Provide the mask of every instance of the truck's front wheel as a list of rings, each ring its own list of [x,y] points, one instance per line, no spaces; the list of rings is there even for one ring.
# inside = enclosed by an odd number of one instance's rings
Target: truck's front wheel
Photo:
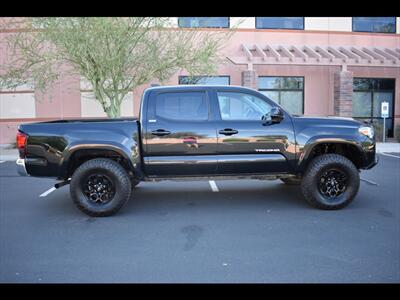
[[[322,209],[330,210],[343,208],[349,204],[354,198],[358,192],[360,179],[358,170],[350,160],[343,156],[336,154],[324,154],[313,159],[305,172],[301,185],[302,192],[306,200],[313,206]]]
[[[131,192],[131,182],[128,174],[122,166],[111,159],[99,158],[87,161],[77,168],[71,179],[70,188],[71,196],[74,202],[80,210],[89,215],[94,217],[109,216],[117,212],[125,203],[130,198]]]

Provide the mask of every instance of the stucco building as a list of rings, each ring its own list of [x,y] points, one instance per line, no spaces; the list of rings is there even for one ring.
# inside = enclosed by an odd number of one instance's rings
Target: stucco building
[[[389,117],[386,124],[389,137],[393,137],[396,125],[400,123],[400,17],[394,17],[213,17],[209,18],[189,17],[172,18],[175,27],[198,27],[202,30],[225,30],[233,25],[238,27],[223,49],[224,63],[219,66],[217,75],[210,77],[189,78],[185,72],[176,73],[167,84],[203,83],[241,85],[257,89],[282,105],[291,113],[310,115],[335,115],[367,119],[377,122],[382,122],[380,115],[380,102],[389,101]],[[94,101],[89,87],[78,78],[62,77],[51,90],[52,96],[46,95],[43,100],[37,102],[38,92],[28,87],[21,87],[14,91],[0,90],[0,143],[10,143],[14,141],[17,126],[21,123],[63,118],[92,117],[106,116],[99,104]],[[141,93],[149,84],[137,88],[128,95],[122,106],[122,115],[127,116],[137,116],[139,112]],[[0,63],[5,54],[4,38],[8,34],[12,34],[12,29],[0,29]]]

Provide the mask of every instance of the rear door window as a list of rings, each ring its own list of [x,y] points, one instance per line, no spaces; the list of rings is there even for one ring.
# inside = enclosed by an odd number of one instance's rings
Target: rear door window
[[[207,120],[209,115],[209,108],[207,98],[205,92],[171,92],[169,93],[162,93],[157,96],[156,103],[155,112],[157,117],[168,119],[177,120]]]

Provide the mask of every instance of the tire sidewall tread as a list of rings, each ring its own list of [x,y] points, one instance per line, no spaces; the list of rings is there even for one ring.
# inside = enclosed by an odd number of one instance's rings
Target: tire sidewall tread
[[[70,191],[73,201],[78,208],[86,214],[93,217],[100,217],[113,215],[130,199],[132,191],[131,181],[127,172],[121,165],[111,159],[101,158],[96,158],[86,162],[77,168],[72,176],[70,186]],[[81,185],[81,179],[92,173],[98,170],[112,178],[116,189],[115,197],[110,202],[101,205],[97,205],[90,203],[82,192]]]
[[[351,161],[342,155],[336,154],[325,154],[318,156],[312,160],[305,173],[301,184],[301,188],[304,198],[314,207],[326,210],[334,210],[343,208],[352,202],[359,189],[360,182],[359,171]],[[338,203],[328,204],[325,202],[326,198],[320,194],[318,187],[318,181],[321,174],[325,169],[329,169],[331,167],[335,167],[340,169],[346,173],[348,177],[348,183],[345,192],[341,195],[342,201]]]

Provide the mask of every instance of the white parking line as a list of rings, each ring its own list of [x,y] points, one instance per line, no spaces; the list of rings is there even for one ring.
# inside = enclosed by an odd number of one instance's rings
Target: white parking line
[[[4,163],[6,161],[0,161],[0,163]]]
[[[40,195],[39,197],[45,197],[52,192],[56,190],[56,189],[57,188],[53,187],[51,188]]]
[[[379,154],[392,157],[399,158],[400,160],[400,156],[393,155],[385,153],[381,153]]]
[[[209,180],[209,183],[211,188],[213,192],[219,192],[219,190],[214,180]]]
[[[372,181],[367,180],[363,178],[361,178],[359,179],[373,185],[378,185],[378,184]]]

